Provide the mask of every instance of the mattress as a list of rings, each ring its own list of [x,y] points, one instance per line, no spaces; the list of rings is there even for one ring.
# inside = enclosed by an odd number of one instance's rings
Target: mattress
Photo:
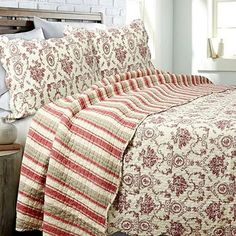
[[[11,123],[16,126],[17,130],[17,137],[16,142],[24,146],[26,141],[27,134],[32,120],[33,116],[30,116],[23,119],[17,120],[15,122]],[[0,117],[6,117],[7,114],[9,114],[9,112],[1,110],[0,111]]]

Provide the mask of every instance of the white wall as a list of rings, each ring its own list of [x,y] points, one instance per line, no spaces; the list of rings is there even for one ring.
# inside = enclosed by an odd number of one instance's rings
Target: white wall
[[[146,0],[146,10],[149,14],[145,14],[144,19],[145,24],[146,24],[148,29],[148,33],[150,37],[150,46],[152,49],[153,58],[153,62],[156,68],[171,72],[173,68],[172,62],[173,52],[173,0]]]
[[[174,7],[173,20],[173,70],[174,72],[179,74],[183,73],[187,73],[187,74],[191,73],[192,62],[191,58],[192,54],[192,20],[191,16],[192,16],[191,0],[173,0],[174,2],[173,9]]]
[[[218,71],[206,72],[205,73],[198,71],[202,69],[202,65],[207,59],[207,40],[208,36],[207,9],[207,0],[174,0],[174,22],[173,47],[174,45],[173,54],[173,69],[174,73],[185,73],[200,74],[206,76],[210,79],[217,84],[236,84],[236,72],[222,72]]]
[[[42,9],[48,10],[65,11],[100,12],[104,12],[104,18],[105,24],[110,25],[121,25],[125,23],[126,5],[126,0],[0,0],[0,7],[8,7]]]
[[[143,19],[149,36],[149,46],[151,50],[152,56],[152,60],[155,67],[164,70],[168,71],[172,71],[173,42],[173,0],[146,0],[142,3],[145,5],[140,4],[137,0],[131,0],[128,5],[126,22],[129,23],[134,19],[139,18]]]

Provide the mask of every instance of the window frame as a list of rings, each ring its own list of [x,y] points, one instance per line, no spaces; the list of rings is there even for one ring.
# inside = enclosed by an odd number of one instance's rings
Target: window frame
[[[215,37],[216,39],[217,35],[217,23],[218,19],[217,10],[217,3],[220,2],[235,2],[236,4],[236,0],[211,0],[212,2],[211,7],[212,5],[212,14],[211,12],[212,16],[212,37]]]
[[[201,64],[199,65],[198,72],[203,73],[211,73],[226,72],[230,72],[235,73],[236,71],[236,57],[234,56],[224,57],[215,59],[210,57],[209,52],[209,44],[207,43],[206,45],[207,53],[205,58],[203,59]],[[206,11],[207,17],[207,38],[213,38],[218,36],[216,34],[217,30],[217,10],[216,6],[217,0],[207,0],[207,7]],[[231,0],[227,2],[232,2],[232,0]]]

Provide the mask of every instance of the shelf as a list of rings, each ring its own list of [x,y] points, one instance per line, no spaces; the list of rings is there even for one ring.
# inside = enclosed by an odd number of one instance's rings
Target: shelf
[[[205,59],[202,64],[198,70],[200,72],[215,72],[213,71],[220,72],[236,72],[236,58],[231,59],[223,58],[214,59],[208,58],[210,59]]]

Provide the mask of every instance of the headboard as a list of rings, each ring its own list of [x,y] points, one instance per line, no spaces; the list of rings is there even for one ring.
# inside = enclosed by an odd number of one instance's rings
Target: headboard
[[[14,8],[10,8],[0,7],[0,34],[16,33],[21,32],[28,31],[34,28],[32,18],[35,16],[45,19],[53,21],[81,21],[92,22],[103,23],[103,17],[102,13],[89,13],[75,12],[53,11],[44,10],[30,9]]]

